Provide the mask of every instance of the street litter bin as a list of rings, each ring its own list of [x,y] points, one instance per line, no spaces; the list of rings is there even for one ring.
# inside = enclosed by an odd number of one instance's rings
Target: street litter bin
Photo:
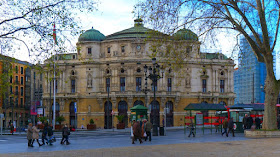
[[[164,136],[164,127],[160,127],[159,132],[160,132],[160,136]]]

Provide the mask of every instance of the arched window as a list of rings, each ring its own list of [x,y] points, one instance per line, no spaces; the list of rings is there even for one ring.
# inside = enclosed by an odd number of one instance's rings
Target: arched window
[[[87,81],[87,87],[92,87],[92,75],[90,74],[88,74]]]
[[[144,106],[144,105],[143,101],[139,100],[136,100],[133,105],[133,106],[140,105]]]

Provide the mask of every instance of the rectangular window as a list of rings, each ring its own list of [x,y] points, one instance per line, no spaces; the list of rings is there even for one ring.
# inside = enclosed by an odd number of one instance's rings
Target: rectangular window
[[[12,112],[9,112],[9,117],[12,117]]]
[[[21,67],[21,74],[23,74],[23,67]]]
[[[187,46],[186,51],[186,55],[189,56],[191,54],[192,48],[191,46]]]
[[[124,53],[125,51],[125,46],[121,46],[121,52]]]
[[[16,92],[15,90],[15,95],[18,95],[18,86],[16,86],[15,88]]]
[[[18,107],[18,98],[16,98],[15,101],[15,107]]]
[[[23,87],[21,87],[21,96],[23,96]]]
[[[24,83],[23,78],[23,77],[21,77],[21,85],[23,85],[23,81]]]
[[[23,107],[23,98],[20,98],[20,106]]]
[[[10,97],[10,105],[14,104],[13,103],[13,99],[14,98]]]
[[[55,91],[57,94],[58,88],[58,82],[56,80],[55,85]]]
[[[42,81],[42,77],[43,77],[41,72],[40,77],[40,81]]]
[[[71,93],[75,93],[75,80],[71,80]]]
[[[170,92],[171,92],[172,88],[172,78],[168,78],[168,80],[167,84],[168,82],[167,87],[167,91]]]
[[[10,76],[10,83],[13,83],[13,76]]]
[[[34,81],[36,78],[36,73],[34,71]]]
[[[206,91],[206,79],[202,79],[202,92],[205,93],[206,93],[207,89]]]
[[[13,88],[14,87],[10,86],[10,94],[13,94]]]
[[[15,83],[18,84],[19,83],[18,80],[18,76],[16,76]]]
[[[141,91],[141,84],[142,78],[140,77],[136,77],[136,91],[139,92]]]
[[[110,78],[106,78],[106,92],[109,92],[110,90]]]
[[[125,91],[125,77],[120,77],[120,91]]]
[[[88,48],[88,55],[91,55],[92,53],[92,48]]]
[[[110,47],[108,47],[107,50],[108,53],[110,53]]]
[[[220,80],[220,92],[223,93],[224,93],[224,80]]]
[[[157,81],[155,81],[155,87],[154,85],[154,81],[152,84],[152,91],[155,91],[153,90],[157,91]]]
[[[18,66],[16,66],[15,69],[16,73],[18,73]]]

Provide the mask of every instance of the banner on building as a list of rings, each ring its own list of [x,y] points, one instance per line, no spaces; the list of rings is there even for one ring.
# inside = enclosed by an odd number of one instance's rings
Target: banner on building
[[[37,107],[41,106],[40,105],[40,101],[33,101],[31,104],[30,111],[30,115],[37,115]]]

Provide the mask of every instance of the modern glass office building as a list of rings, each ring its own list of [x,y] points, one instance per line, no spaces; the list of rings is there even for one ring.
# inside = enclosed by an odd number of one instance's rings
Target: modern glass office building
[[[249,44],[245,38],[244,37],[239,40],[240,47],[238,63],[238,68],[235,69],[234,74],[234,92],[236,93],[235,104],[240,103],[264,103],[265,98],[265,94],[263,90],[267,73],[265,64],[263,63],[258,62],[256,57],[253,52]],[[276,72],[276,56],[274,51],[274,68],[273,66],[274,72]]]

